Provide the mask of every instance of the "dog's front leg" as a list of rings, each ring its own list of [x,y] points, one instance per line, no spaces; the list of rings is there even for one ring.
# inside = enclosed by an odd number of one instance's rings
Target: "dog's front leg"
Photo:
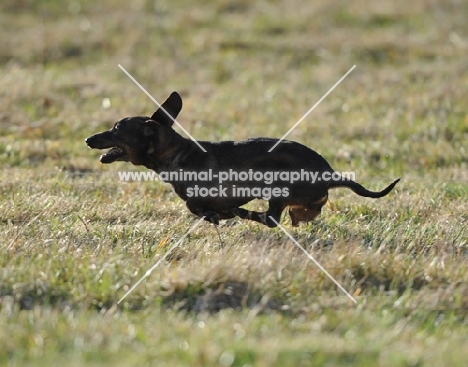
[[[220,219],[219,215],[216,211],[209,209],[206,208],[204,202],[199,200],[195,198],[191,198],[187,200],[186,204],[188,209],[194,214],[200,217],[205,217],[204,219],[209,222],[218,225],[219,223],[219,219]]]
[[[270,216],[273,217],[276,222],[280,221],[281,214],[285,207],[287,206],[282,203],[270,201],[269,204],[269,208],[267,212],[261,212],[251,211],[241,208],[237,208],[233,209],[233,213],[243,219],[247,219],[255,221],[265,225],[271,228],[278,226],[273,220],[271,220]]]

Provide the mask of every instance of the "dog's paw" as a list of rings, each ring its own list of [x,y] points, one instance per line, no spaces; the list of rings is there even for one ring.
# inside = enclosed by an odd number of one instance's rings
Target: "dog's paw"
[[[205,220],[216,225],[219,225],[219,217],[218,213],[210,211],[208,212],[204,212],[203,215]]]

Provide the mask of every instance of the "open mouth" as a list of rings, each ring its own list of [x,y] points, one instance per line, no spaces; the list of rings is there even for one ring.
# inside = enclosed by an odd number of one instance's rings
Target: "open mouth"
[[[117,161],[125,160],[126,154],[126,153],[122,148],[118,147],[113,147],[107,152],[101,155],[100,158],[101,163],[105,163],[106,164],[111,163]]]

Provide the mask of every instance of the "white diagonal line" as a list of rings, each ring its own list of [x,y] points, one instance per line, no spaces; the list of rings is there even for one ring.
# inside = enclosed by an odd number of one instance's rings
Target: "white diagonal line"
[[[155,104],[165,112],[170,119],[174,121],[174,122],[191,140],[195,142],[202,151],[206,153],[207,151],[200,145],[196,139],[192,137],[190,133],[181,125],[177,122],[177,120],[170,115],[153,96],[148,92],[146,90],[125,68],[119,64],[118,63],[119,68],[144,92]]]
[[[357,65],[354,65],[332,88],[313,106],[309,109],[305,115],[298,121],[297,121],[295,125],[289,129],[287,133],[267,152],[272,152],[276,147],[279,144],[283,141],[286,136],[290,134],[292,130],[293,130],[311,113],[328,95],[346,78],[356,66]]]
[[[272,216],[269,216],[270,219],[289,237],[301,251],[305,253],[309,258],[311,260],[315,263],[317,267],[329,277],[354,303],[357,303],[356,299],[351,296],[341,285],[341,284],[332,277],[322,265],[299,244]]]
[[[159,266],[159,265],[176,247],[180,245],[185,238],[194,230],[205,217],[204,215],[200,220],[196,222],[182,238],[178,241],[155,263],[144,275],[144,276],[139,279],[132,287],[116,304],[120,304],[138,285],[146,278],[150,275],[155,268]]]

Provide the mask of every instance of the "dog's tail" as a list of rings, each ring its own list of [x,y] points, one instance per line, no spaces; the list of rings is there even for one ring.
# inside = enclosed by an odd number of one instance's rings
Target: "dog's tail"
[[[375,198],[380,198],[387,195],[395,186],[401,179],[397,179],[383,190],[379,192],[376,192],[368,190],[361,185],[351,180],[345,179],[337,181],[334,180],[329,182],[328,188],[334,188],[345,187],[350,189],[357,194],[364,197]]]

